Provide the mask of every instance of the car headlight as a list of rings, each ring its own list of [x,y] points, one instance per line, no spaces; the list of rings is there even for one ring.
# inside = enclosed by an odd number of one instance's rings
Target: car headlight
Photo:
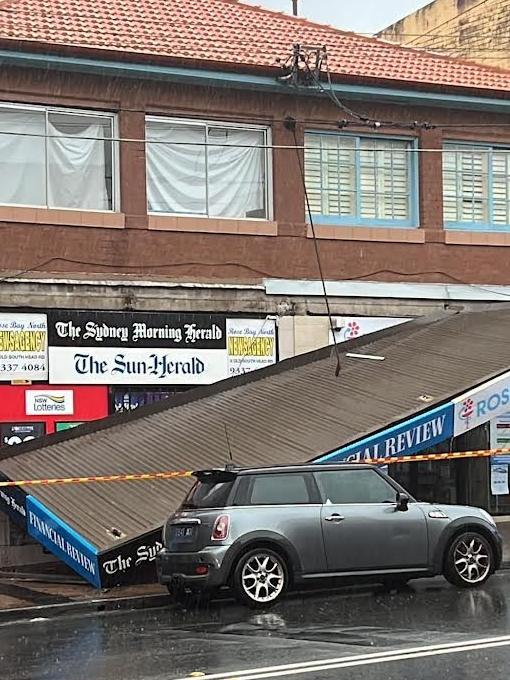
[[[496,526],[496,523],[494,519],[489,513],[482,509],[478,509],[482,517],[488,522],[494,526]]]

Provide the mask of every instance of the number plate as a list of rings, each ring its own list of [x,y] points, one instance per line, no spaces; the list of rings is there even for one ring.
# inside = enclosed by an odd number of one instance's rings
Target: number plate
[[[173,527],[173,536],[175,540],[183,541],[190,540],[193,538],[194,531],[194,527]]]

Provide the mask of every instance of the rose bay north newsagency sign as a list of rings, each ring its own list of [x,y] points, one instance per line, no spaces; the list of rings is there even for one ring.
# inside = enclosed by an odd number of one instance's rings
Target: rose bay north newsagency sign
[[[45,314],[26,314],[13,312],[0,314],[0,381],[27,380],[46,380],[48,375],[47,358],[47,320]]]
[[[274,320],[257,319],[231,321],[220,315],[113,312],[59,311],[48,313],[50,382],[62,384],[133,384],[150,385],[165,384],[188,385],[210,384],[236,373],[249,371],[276,361],[276,332]],[[241,345],[247,348],[242,358],[236,352]]]

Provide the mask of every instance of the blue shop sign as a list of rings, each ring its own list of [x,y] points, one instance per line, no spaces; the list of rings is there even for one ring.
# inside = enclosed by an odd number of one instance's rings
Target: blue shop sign
[[[83,538],[35,498],[29,495],[26,500],[27,522],[28,533],[80,575],[96,587],[100,587],[100,579],[97,549]]]
[[[435,445],[453,436],[453,420],[454,408],[452,403],[448,403],[369,437],[332,452],[313,461],[315,463],[327,463],[343,461],[354,462],[370,462],[377,459],[407,456]]]

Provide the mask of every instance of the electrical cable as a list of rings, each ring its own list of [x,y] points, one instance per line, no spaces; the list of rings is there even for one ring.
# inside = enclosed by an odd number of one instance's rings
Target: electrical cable
[[[341,369],[341,365],[340,354],[336,337],[334,325],[326,286],[315,228],[312,210],[306,183],[305,174],[303,164],[299,150],[296,148],[301,177],[305,198],[309,222],[312,234],[317,264],[322,285],[324,299],[325,303],[336,356],[337,362],[335,373],[335,377],[339,376]],[[296,126],[295,120],[289,117],[288,122],[288,129],[292,131],[296,145],[297,145]]]

